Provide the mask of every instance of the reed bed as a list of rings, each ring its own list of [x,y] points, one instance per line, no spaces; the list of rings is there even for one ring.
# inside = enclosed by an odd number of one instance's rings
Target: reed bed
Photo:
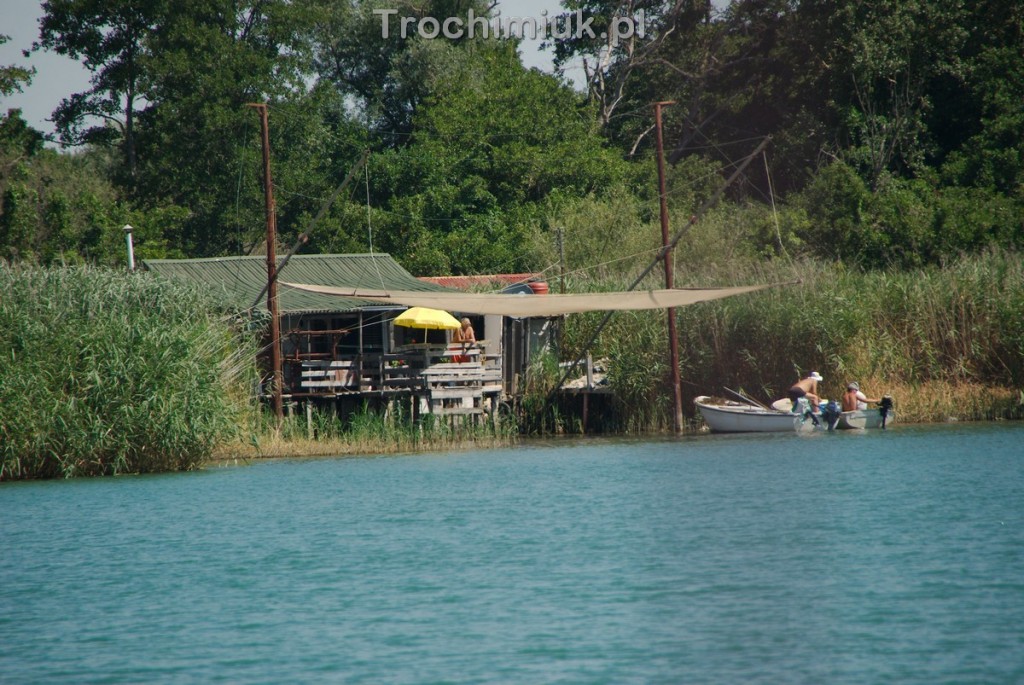
[[[0,480],[150,472],[199,468],[207,459],[390,453],[513,444],[518,434],[580,433],[579,419],[561,404],[547,401],[561,373],[554,355],[536,359],[518,403],[497,422],[425,417],[416,422],[402,409],[381,414],[365,409],[344,420],[327,410],[288,417],[280,427],[256,403],[255,337],[222,313],[200,291],[147,276],[86,268],[43,269],[31,266],[0,267],[0,466]],[[685,409],[691,413],[693,396],[734,388],[766,402],[778,398],[800,376],[814,369],[825,375],[824,395],[837,398],[849,380],[858,380],[869,396],[892,395],[902,423],[1024,417],[1024,263],[1015,253],[995,251],[916,272],[859,272],[815,261],[703,260],[692,254],[676,265],[702,263],[702,270],[677,269],[676,284],[700,286],[784,282],[800,278],[800,283],[676,310]],[[670,428],[671,407],[664,312],[621,312],[612,316],[591,353],[605,363],[615,400],[600,423],[608,432],[640,432]],[[603,314],[569,316],[563,335],[562,359],[578,358]],[[618,289],[624,284],[605,274],[600,280],[570,282],[573,291]],[[643,287],[660,287],[656,273]]]
[[[511,417],[503,416],[496,422],[486,418],[425,416],[414,422],[409,415],[401,410],[382,413],[365,408],[344,420],[328,408],[315,408],[309,415],[299,414],[284,417],[280,428],[268,412],[259,413],[250,427],[247,441],[239,438],[219,445],[212,456],[216,459],[246,459],[300,456],[321,456],[390,454],[422,451],[466,449],[472,447],[507,446],[515,443],[519,431]]]
[[[148,276],[88,268],[43,268],[26,266],[0,266],[0,352],[5,356],[0,368],[0,480],[122,474],[192,469],[202,464],[219,442],[234,434],[255,410],[246,391],[253,374],[253,349],[199,291]]]
[[[815,261],[733,262],[717,265],[709,258],[700,272],[676,273],[676,285],[728,285],[787,282],[799,278],[801,283],[677,309],[677,329],[685,409],[691,412],[694,395],[722,393],[722,387],[737,388],[763,401],[778,399],[800,377],[814,369],[825,375],[824,394],[838,398],[848,381],[858,380],[869,395],[892,394],[903,419],[916,422],[1024,416],[1024,263],[1015,252],[993,251],[938,267],[908,272],[860,272]],[[654,311],[617,313],[605,329],[593,354],[608,358],[610,383],[621,408],[614,425],[627,430],[655,430],[667,428],[672,394],[667,379],[666,315]],[[567,357],[576,355],[600,316],[570,317],[564,339]],[[604,281],[593,289],[610,289]]]

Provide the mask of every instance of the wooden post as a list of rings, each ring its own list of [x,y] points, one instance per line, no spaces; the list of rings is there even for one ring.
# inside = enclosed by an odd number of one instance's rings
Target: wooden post
[[[666,289],[674,289],[674,270],[671,254],[668,211],[667,206],[661,109],[674,102],[658,102],[654,103],[657,147],[657,164],[659,183],[660,213],[664,257],[665,285]],[[668,322],[669,360],[674,399],[674,432],[681,433],[683,428],[681,385],[679,372],[678,347],[676,329],[675,308],[667,308]]]
[[[566,270],[564,244],[564,229],[560,226],[557,231],[559,252],[560,276],[560,292],[565,295],[566,292]]]
[[[283,379],[280,342],[280,327],[277,298],[276,269],[276,212],[273,195],[270,162],[268,111],[265,103],[252,103],[247,106],[255,108],[260,116],[261,124],[266,214],[267,250],[267,257],[266,261],[268,278],[267,305],[270,316],[271,358],[274,409],[279,429],[283,419]]]

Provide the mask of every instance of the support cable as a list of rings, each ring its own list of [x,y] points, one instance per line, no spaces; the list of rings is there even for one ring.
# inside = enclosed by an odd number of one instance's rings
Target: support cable
[[[632,291],[663,261],[664,255],[673,249],[692,225],[696,223],[700,218],[720,200],[725,191],[740,175],[745,169],[766,147],[771,140],[771,136],[767,135],[762,141],[757,148],[738,165],[733,173],[715,192],[711,197],[704,201],[682,229],[678,231],[670,242],[659,249],[657,255],[625,291]],[[575,359],[570,364],[561,378],[553,389],[549,392],[545,404],[550,405],[556,393],[571,375],[575,373],[580,363],[580,359]],[[583,352],[588,352],[615,312],[610,310],[605,315],[588,340],[582,348]]]
[[[368,158],[369,150],[365,150],[358,162],[352,167],[344,180],[336,189],[329,199],[324,204],[304,232],[300,234],[291,249],[275,270],[274,279],[276,281],[282,270],[302,245],[306,244],[309,240],[312,230],[333,204],[339,195],[350,182],[361,165],[365,164]],[[268,281],[250,308],[255,308],[266,293],[270,285]]]

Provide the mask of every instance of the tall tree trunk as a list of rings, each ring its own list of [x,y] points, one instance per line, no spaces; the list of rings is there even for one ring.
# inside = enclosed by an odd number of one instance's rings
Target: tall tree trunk
[[[134,85],[132,85],[126,94],[125,113],[124,142],[124,153],[130,176],[134,181],[136,177],[137,163],[133,129],[134,125]]]

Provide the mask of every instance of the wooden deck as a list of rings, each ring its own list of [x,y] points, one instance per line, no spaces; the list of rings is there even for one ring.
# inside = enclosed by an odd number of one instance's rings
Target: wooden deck
[[[500,362],[496,355],[484,355],[479,348],[464,350],[461,345],[421,345],[408,345],[389,354],[365,354],[346,359],[311,359],[291,360],[301,366],[300,393],[291,393],[293,397],[335,398],[350,395],[370,395],[389,398],[412,396],[419,412],[440,415],[474,415],[493,410],[503,391]]]

